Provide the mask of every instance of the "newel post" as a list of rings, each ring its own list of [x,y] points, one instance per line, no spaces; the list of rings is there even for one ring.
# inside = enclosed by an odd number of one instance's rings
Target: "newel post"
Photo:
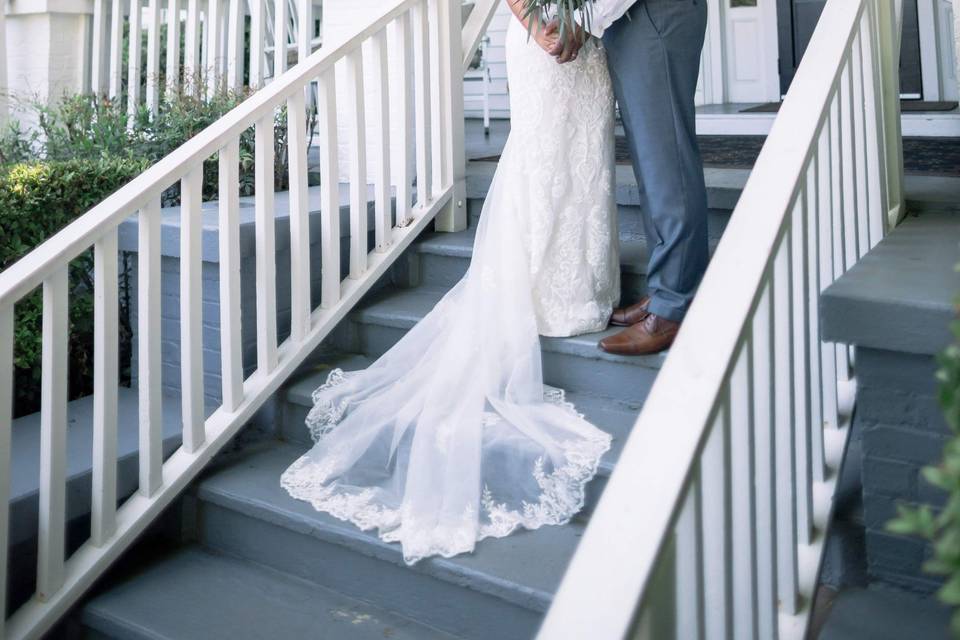
[[[462,32],[461,0],[429,0],[437,3],[439,46],[439,83],[441,106],[442,172],[444,186],[453,184],[453,194],[448,204],[438,214],[436,220],[436,230],[451,232],[466,229],[467,222],[465,179],[464,110],[463,103]]]
[[[903,183],[904,178],[901,124],[899,71],[901,23],[897,6],[888,0],[870,0],[874,5],[873,9],[876,16],[876,37],[878,45],[881,99],[883,118],[883,138],[885,150],[888,198],[887,224],[890,229],[898,224],[905,214]]]

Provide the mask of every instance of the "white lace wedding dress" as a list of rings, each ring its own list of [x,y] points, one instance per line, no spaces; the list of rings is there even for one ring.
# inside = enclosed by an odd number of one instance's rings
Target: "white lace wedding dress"
[[[504,536],[517,529],[565,523],[583,506],[585,484],[595,475],[601,455],[610,447],[610,436],[585,421],[559,390],[543,386],[539,335],[564,336],[603,330],[619,297],[619,265],[614,194],[613,97],[604,54],[594,40],[585,46],[576,61],[561,66],[528,37],[520,22],[511,20],[505,49],[511,94],[511,131],[483,208],[468,274],[400,341],[367,370],[345,373],[336,369],[316,392],[307,422],[316,445],[283,473],[281,483],[291,495],[365,530],[376,528],[382,540],[399,542],[408,564],[431,555],[450,556],[472,550],[479,539]]]

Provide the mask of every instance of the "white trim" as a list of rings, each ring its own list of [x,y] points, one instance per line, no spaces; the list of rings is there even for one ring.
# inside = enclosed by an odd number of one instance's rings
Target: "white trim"
[[[767,135],[775,119],[776,113],[750,113],[708,114],[698,113],[696,117],[696,126],[698,135]],[[906,113],[901,115],[902,135],[909,137],[960,137],[960,113],[955,111],[943,113]]]

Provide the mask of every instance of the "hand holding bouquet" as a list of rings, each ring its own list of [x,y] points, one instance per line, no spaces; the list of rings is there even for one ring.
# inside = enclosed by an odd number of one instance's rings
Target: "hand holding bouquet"
[[[559,36],[559,43],[562,48],[564,43],[575,42],[579,45],[583,44],[589,36],[594,0],[523,0],[522,18],[527,24],[528,32],[532,35],[535,29],[555,33]]]

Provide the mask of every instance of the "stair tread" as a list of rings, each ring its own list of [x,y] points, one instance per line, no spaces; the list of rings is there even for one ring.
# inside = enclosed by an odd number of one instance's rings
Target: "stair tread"
[[[382,542],[373,531],[363,532],[353,525],[316,510],[307,503],[290,497],[280,485],[280,474],[306,450],[304,446],[277,442],[243,454],[229,465],[208,475],[198,484],[198,497],[211,503],[349,548],[360,553],[398,564],[403,564],[399,544]],[[488,539],[479,543],[474,554],[463,554],[449,559],[436,557],[421,561],[411,569],[462,586],[495,596],[535,611],[545,611],[586,526],[576,521],[564,526],[546,526],[534,531],[521,531],[502,539]]]
[[[641,407],[613,399],[607,398],[584,392],[565,390],[565,396],[588,421],[612,435],[613,441],[611,448],[604,456],[599,472],[605,476],[611,473],[625,441],[635,423]],[[350,371],[365,368],[372,363],[372,359],[356,354],[342,354],[325,360],[323,364],[299,378],[287,387],[285,398],[289,402],[310,408],[313,403],[312,394],[315,389],[325,383],[330,370],[336,368]]]
[[[425,235],[416,245],[418,252],[434,255],[467,259],[471,258],[476,232],[476,228],[472,226],[467,229],[457,232],[433,232]],[[620,255],[621,271],[641,275],[646,274],[648,260],[647,243],[644,237],[620,231]]]
[[[177,550],[95,597],[83,607],[82,622],[108,637],[188,640],[192,638],[234,640],[269,638],[326,638],[332,640],[365,640],[387,637],[398,640],[451,639],[455,637],[389,612],[370,604],[248,562],[208,552],[197,545],[190,545]]]
[[[353,319],[359,322],[403,329],[409,329],[422,319],[439,301],[448,290],[441,287],[422,286],[410,289],[387,289],[373,295],[353,313]],[[622,356],[606,353],[597,346],[598,340],[622,330],[616,326],[598,332],[569,337],[541,337],[541,346],[543,350],[592,359],[623,363],[653,369],[659,369],[666,358],[666,352],[648,356]]]

